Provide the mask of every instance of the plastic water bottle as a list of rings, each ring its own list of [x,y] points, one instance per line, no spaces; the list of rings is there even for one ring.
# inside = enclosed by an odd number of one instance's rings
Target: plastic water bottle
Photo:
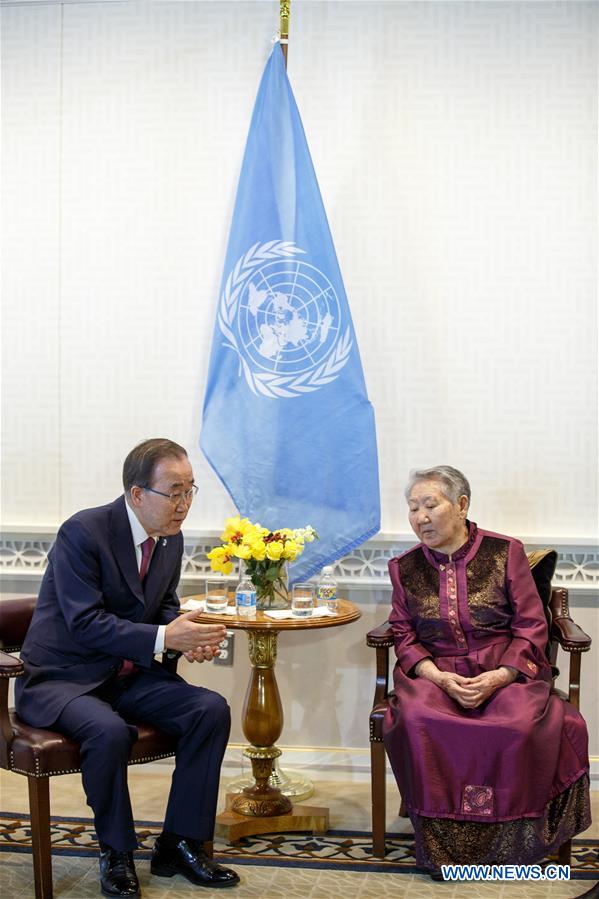
[[[246,618],[256,618],[256,589],[250,578],[246,575],[242,575],[241,579],[236,589],[236,612],[239,617]]]
[[[321,577],[317,585],[317,600],[318,606],[326,606],[329,611],[334,613],[338,613],[337,581],[332,576],[333,569],[331,565],[323,568]]]

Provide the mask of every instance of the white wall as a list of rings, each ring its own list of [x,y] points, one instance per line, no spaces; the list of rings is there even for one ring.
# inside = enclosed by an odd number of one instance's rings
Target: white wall
[[[293,0],[289,72],[306,129],[345,280],[371,399],[376,410],[380,453],[383,531],[393,536],[408,532],[401,492],[408,468],[446,461],[466,470],[474,487],[473,517],[490,529],[589,547],[597,530],[596,163],[598,6],[591,3],[313,2]],[[188,446],[202,492],[188,519],[189,534],[217,531],[233,505],[196,448],[209,349],[234,193],[255,94],[278,18],[278,2],[25,2],[2,2],[3,351],[2,522],[25,534],[54,527],[78,508],[104,502],[119,494],[121,460],[134,443],[147,436],[167,435]],[[354,625],[343,634],[319,636],[307,657],[327,655],[326,690],[318,686],[288,711],[284,743],[314,746],[366,746],[363,711],[371,695],[371,653],[363,648],[365,626]],[[238,706],[246,686],[245,637],[239,636],[236,666],[201,675],[224,684]],[[282,693],[291,696],[308,651],[291,637],[278,662]],[[389,595],[363,597],[364,625],[385,619]],[[585,592],[581,614],[599,646],[596,598]],[[599,752],[598,724],[593,717],[594,753]],[[325,700],[336,708],[333,717],[324,716]]]
[[[441,3],[293,2],[289,72],[304,120],[350,299],[370,395],[377,412],[384,532],[407,531],[400,493],[408,467],[443,460],[464,468],[474,484],[474,517],[494,529],[513,533],[587,538],[596,532],[596,132],[597,6],[593,3]],[[197,450],[199,416],[229,220],[253,101],[277,18],[277,0],[258,2],[157,2],[7,3],[2,6],[4,309],[3,522],[12,525],[55,525],[75,510],[118,494],[120,460],[135,441],[149,435],[167,434],[190,446],[203,497],[191,510],[190,528],[217,529],[232,504]]]

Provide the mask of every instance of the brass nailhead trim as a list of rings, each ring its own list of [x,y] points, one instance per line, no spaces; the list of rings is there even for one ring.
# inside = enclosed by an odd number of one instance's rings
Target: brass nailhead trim
[[[142,764],[147,762],[165,758],[171,757],[175,755],[175,750],[174,750],[163,753],[149,757],[145,757],[140,759],[133,759],[128,762],[129,765]]]
[[[11,750],[10,754],[11,758],[11,765],[9,770],[15,773],[20,773],[27,776],[33,776],[37,778],[41,778],[72,773],[78,773],[82,770],[80,768],[68,769],[64,769],[56,771],[41,772],[38,757],[35,758],[35,771],[26,770],[15,767],[14,762],[14,752]],[[159,759],[171,757],[176,754],[174,750],[173,751],[139,759],[129,760],[128,765],[141,764]]]

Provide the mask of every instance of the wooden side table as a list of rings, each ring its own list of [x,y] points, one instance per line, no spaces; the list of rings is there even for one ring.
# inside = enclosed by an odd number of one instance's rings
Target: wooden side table
[[[244,701],[242,723],[243,731],[250,744],[243,752],[251,761],[254,782],[240,793],[227,796],[225,811],[216,817],[218,834],[232,840],[245,836],[272,832],[310,830],[315,833],[324,833],[328,828],[328,808],[295,805],[275,786],[269,784],[274,762],[282,753],[275,745],[283,729],[284,714],[275,675],[278,635],[282,631],[312,630],[348,624],[360,618],[360,612],[352,602],[339,599],[337,616],[275,620],[259,611],[254,619],[242,618],[235,616],[200,613],[197,620],[206,623],[216,622],[225,624],[228,628],[246,630],[248,637],[248,648],[252,669]],[[185,599],[203,598],[191,596]]]

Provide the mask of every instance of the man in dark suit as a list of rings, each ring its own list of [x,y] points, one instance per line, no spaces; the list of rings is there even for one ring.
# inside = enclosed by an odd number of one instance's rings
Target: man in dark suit
[[[101,846],[100,867],[102,894],[111,897],[138,897],[140,893],[132,854],[137,845],[127,782],[127,759],[138,732],[132,722],[148,722],[178,737],[176,760],[163,831],[156,841],[151,864],[152,874],[169,877],[178,872],[197,885],[216,887],[232,886],[240,880],[235,872],[212,862],[205,854],[202,842],[212,840],[221,763],[230,731],[230,710],[220,694],[190,684],[164,669],[153,657],[165,649],[182,654],[190,661],[208,661],[218,654],[225,627],[194,622],[194,613],[180,615],[176,587],[179,580],[183,547],[181,528],[197,489],[185,449],[169,440],[155,439],[138,444],[127,456],[123,470],[124,496],[105,506],[81,511],[62,524],[51,552],[33,618],[21,653],[26,673],[16,684],[17,713],[30,725],[54,728],[80,742],[83,784]]]

